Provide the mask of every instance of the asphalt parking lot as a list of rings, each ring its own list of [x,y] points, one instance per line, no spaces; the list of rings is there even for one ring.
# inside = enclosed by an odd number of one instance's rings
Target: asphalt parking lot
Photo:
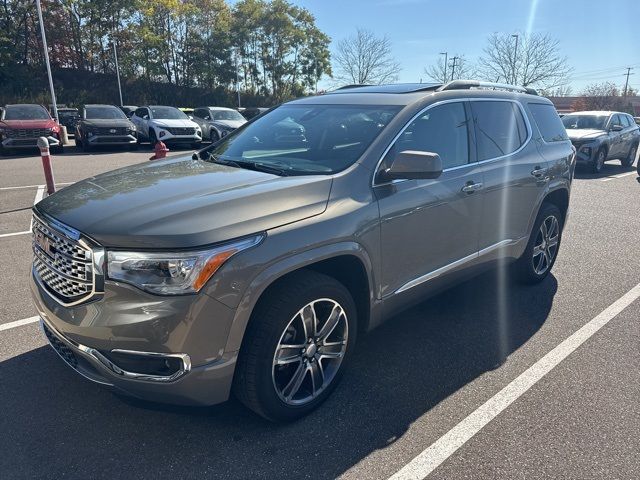
[[[292,425],[274,425],[249,412],[235,400],[210,408],[179,408],[135,401],[117,396],[83,379],[61,362],[39,332],[28,288],[30,261],[30,209],[44,182],[39,157],[0,157],[0,416],[0,471],[3,478],[307,478],[384,479],[399,472],[397,478],[482,479],[507,478],[640,479],[640,286],[640,181],[634,171],[611,161],[600,176],[578,171],[573,187],[569,219],[553,274],[541,284],[530,288],[512,284],[493,271],[426,301],[359,340],[353,364],[333,396],[316,412]],[[55,179],[61,186],[104,171],[148,160],[151,151],[76,154],[73,148],[54,158]]]

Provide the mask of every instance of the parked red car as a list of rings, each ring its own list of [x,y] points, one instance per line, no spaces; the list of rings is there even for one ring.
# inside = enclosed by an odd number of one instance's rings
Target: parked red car
[[[0,154],[4,154],[8,151],[14,149],[37,148],[37,141],[39,137],[47,137],[52,153],[61,153],[63,148],[60,136],[61,127],[50,115],[45,106],[34,104],[14,104],[5,106],[0,112]]]

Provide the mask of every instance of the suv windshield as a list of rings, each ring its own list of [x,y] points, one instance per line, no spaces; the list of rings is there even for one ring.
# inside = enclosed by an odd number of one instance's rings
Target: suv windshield
[[[86,107],[85,119],[127,119],[123,112],[119,109],[115,107],[107,106],[102,106],[98,107]]]
[[[250,161],[281,170],[288,174],[331,174],[342,170],[353,164],[402,107],[396,106],[327,105],[284,105],[263,116],[237,133],[228,137],[209,151],[209,155],[217,160],[236,162]]]
[[[212,119],[215,120],[241,120],[241,121],[245,120],[243,116],[238,112],[222,110],[223,111],[212,111]]]
[[[173,107],[165,107],[161,106],[159,107],[150,107],[151,112],[154,119],[188,119],[188,116],[178,109]]]
[[[567,115],[561,118],[566,129],[591,129],[604,130],[609,117],[606,115]]]
[[[47,120],[51,118],[44,107],[37,105],[8,105],[5,110],[4,120]]]

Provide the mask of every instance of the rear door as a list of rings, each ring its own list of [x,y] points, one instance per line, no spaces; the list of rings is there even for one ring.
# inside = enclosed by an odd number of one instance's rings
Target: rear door
[[[470,101],[477,141],[477,157],[482,169],[485,185],[482,219],[479,236],[479,251],[487,252],[516,241],[526,236],[530,219],[540,198],[543,194],[548,180],[548,164],[540,155],[534,144],[529,141],[531,137],[531,128],[528,124],[526,114],[518,102],[506,99],[479,99]]]
[[[624,130],[619,130],[617,131],[613,129],[620,127],[624,128],[621,122],[619,114],[612,115],[608,126],[610,141],[610,146],[608,156],[609,159],[615,159],[620,158],[623,153],[624,147]]]
[[[375,194],[378,199],[381,220],[382,296],[406,290],[467,262],[477,255],[478,237],[482,200],[482,175],[477,166],[469,126],[468,107],[464,101],[456,101],[428,107],[410,121],[386,154],[382,164],[382,168],[389,164],[397,152],[408,150],[427,151],[439,154],[443,162],[444,171],[439,178],[432,180],[398,180],[374,185]]]

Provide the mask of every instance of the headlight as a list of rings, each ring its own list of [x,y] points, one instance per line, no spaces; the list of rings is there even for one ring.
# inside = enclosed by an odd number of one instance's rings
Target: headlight
[[[587,146],[584,146],[580,148],[580,152],[584,153],[585,155],[590,156],[591,154],[591,147]]]
[[[231,257],[241,251],[256,245],[263,239],[263,235],[255,236],[209,249],[184,252],[168,252],[164,253],[111,251],[107,252],[107,262],[108,278],[128,283],[151,293],[163,295],[173,295],[195,293],[199,291],[223,264]]]

